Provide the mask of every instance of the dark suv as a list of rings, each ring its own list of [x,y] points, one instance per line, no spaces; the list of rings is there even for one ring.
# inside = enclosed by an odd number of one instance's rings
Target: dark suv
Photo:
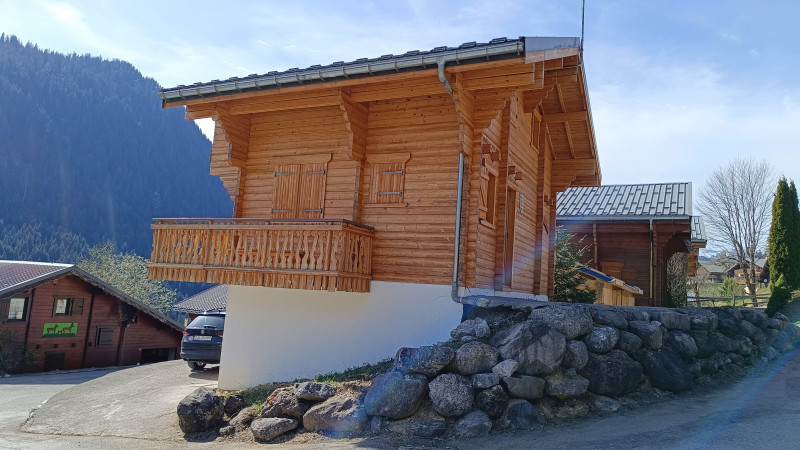
[[[208,311],[199,315],[188,325],[183,333],[180,356],[192,369],[197,370],[203,369],[206,364],[219,364],[221,352],[225,317],[225,312],[213,311]]]

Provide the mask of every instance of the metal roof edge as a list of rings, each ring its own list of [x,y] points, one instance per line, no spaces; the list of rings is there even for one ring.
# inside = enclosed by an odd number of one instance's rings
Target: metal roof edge
[[[327,82],[339,81],[352,78],[367,77],[435,68],[439,62],[461,64],[471,64],[495,60],[520,57],[527,51],[580,47],[580,38],[572,37],[521,37],[517,39],[497,38],[485,44],[466,43],[458,47],[438,47],[430,51],[422,52],[408,52],[403,55],[393,55],[372,59],[360,59],[349,63],[333,64],[326,66],[312,66],[303,70],[295,69],[242,78],[235,77],[222,81],[216,80],[206,83],[197,83],[191,86],[178,86],[159,90],[159,96],[165,104],[193,99],[227,95],[240,92],[246,92]]]
[[[651,220],[658,221],[667,221],[690,220],[692,216],[686,215],[617,215],[619,216],[605,215],[600,216],[598,215],[587,216],[581,215],[557,215],[555,220],[592,221],[647,221]]]

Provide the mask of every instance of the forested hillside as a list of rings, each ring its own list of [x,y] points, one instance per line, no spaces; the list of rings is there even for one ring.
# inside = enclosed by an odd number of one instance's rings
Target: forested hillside
[[[109,238],[119,250],[131,250],[146,257],[150,256],[152,237],[149,226],[153,217],[229,217],[232,209],[230,200],[219,179],[208,174],[210,143],[193,123],[184,120],[182,108],[162,110],[157,94],[159,86],[153,79],[143,77],[130,63],[77,54],[66,55],[40,49],[32,44],[22,44],[16,37],[3,35],[0,39],[0,194],[0,227],[18,230],[25,224],[41,224],[41,230],[75,233],[92,245]],[[26,255],[4,254],[5,258],[22,258]]]

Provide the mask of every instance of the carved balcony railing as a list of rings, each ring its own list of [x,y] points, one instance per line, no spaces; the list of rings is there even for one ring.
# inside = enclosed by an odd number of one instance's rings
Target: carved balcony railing
[[[150,279],[316,290],[356,292],[369,292],[371,276],[371,261],[373,228],[345,220],[287,219],[253,219],[181,218],[177,219],[155,219],[153,226],[153,250],[148,268]]]

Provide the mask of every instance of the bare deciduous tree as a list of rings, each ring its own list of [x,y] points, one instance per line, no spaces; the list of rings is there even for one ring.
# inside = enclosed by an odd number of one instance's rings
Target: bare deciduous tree
[[[755,294],[757,283],[755,268],[756,255],[764,248],[770,221],[774,181],[772,168],[765,160],[757,161],[750,158],[738,158],[710,175],[705,185],[700,191],[698,209],[708,226],[710,237],[730,251],[743,271],[747,288],[751,294]]]

